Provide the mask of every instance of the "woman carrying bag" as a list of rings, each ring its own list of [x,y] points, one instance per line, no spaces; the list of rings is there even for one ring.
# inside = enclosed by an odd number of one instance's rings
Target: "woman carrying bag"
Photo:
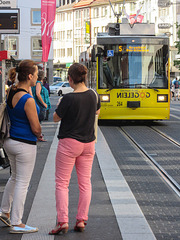
[[[36,102],[40,109],[39,118],[40,124],[45,118],[46,110],[49,110],[51,108],[51,104],[50,102],[48,90],[43,86],[44,72],[43,70],[39,70],[38,75],[38,79],[36,85],[37,86],[32,87],[32,94]],[[42,134],[38,140],[38,141],[42,141],[42,142],[46,141],[43,137],[43,135]]]
[[[7,100],[7,108],[11,123],[10,132],[10,137],[4,141],[4,148],[9,158],[11,169],[11,175],[7,183],[3,194],[0,212],[0,220],[10,227],[10,233],[30,233],[39,231],[36,227],[28,226],[22,223],[22,219],[24,210],[24,206],[28,188],[35,164],[37,148],[36,143],[37,139],[41,134],[41,127],[38,118],[39,108],[36,104],[33,98],[29,93],[29,88],[35,85],[38,77],[38,68],[36,63],[31,60],[23,60],[18,67],[12,69],[17,75],[18,82],[17,85],[13,85],[10,90]]]

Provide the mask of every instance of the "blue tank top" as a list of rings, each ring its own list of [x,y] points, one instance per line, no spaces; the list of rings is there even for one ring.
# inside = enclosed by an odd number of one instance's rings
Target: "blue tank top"
[[[26,113],[24,109],[25,104],[28,98],[32,98],[33,97],[29,94],[25,94],[20,98],[18,102],[14,108],[10,108],[7,103],[7,107],[11,123],[10,132],[10,137],[15,140],[32,144],[36,144],[37,138],[32,131],[30,125],[29,121],[26,115]],[[39,108],[36,103],[36,106],[38,114],[39,114]]]

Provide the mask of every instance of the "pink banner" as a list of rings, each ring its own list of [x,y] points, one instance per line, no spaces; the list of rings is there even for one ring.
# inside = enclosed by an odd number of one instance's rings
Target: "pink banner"
[[[48,58],[51,44],[53,36],[54,30],[54,25],[56,10],[56,0],[41,0],[41,30],[42,48],[42,62],[48,62]]]
[[[138,16],[135,14],[131,15],[130,14],[129,20],[130,18],[130,24],[133,24],[137,22],[140,23],[142,23],[144,16],[142,15],[138,15]],[[137,16],[137,17],[136,18],[136,16]]]

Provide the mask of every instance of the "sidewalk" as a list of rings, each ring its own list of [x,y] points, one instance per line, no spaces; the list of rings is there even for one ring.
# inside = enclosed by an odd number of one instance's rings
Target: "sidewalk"
[[[99,128],[98,133],[98,141],[96,145],[96,155],[93,167],[92,175],[93,193],[89,216],[88,224],[84,233],[75,233],[73,230],[78,199],[78,189],[75,171],[73,171],[70,187],[70,202],[69,211],[70,223],[69,221],[70,228],[69,232],[64,237],[68,240],[75,240],[79,239],[88,240],[100,239],[107,240],[111,239],[116,240],[122,239],[125,240],[151,240],[156,239],[153,234],[137,203],[117,165],[115,160]],[[44,169],[28,219],[27,224],[40,228],[38,233],[23,235],[22,240],[36,240],[41,239],[46,240],[59,238],[57,237],[48,235],[48,232],[56,225],[55,195],[55,184],[54,171],[55,169],[54,162],[58,140],[57,139],[57,128],[46,162]]]

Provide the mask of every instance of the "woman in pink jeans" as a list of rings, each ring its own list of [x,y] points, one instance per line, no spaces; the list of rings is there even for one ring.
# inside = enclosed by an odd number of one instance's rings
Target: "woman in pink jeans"
[[[87,73],[87,67],[78,63],[74,63],[69,69],[68,74],[68,78],[70,85],[74,90],[74,92],[67,94],[63,97],[53,115],[54,122],[59,122],[61,119],[61,123],[58,136],[59,141],[56,156],[56,199],[57,221],[57,225],[53,230],[48,233],[52,236],[61,232],[65,234],[68,230],[68,207],[69,197],[68,195],[69,189],[68,189],[72,171],[75,164],[78,179],[79,191],[79,200],[76,218],[77,220],[74,229],[76,231],[83,231],[86,225],[85,221],[88,221],[88,214],[92,191],[91,182],[91,173],[95,150],[95,143],[94,128],[95,114],[99,114],[100,110],[100,102],[99,95],[96,96],[95,92],[87,88],[85,84]],[[97,101],[97,96],[98,96],[98,104]]]

